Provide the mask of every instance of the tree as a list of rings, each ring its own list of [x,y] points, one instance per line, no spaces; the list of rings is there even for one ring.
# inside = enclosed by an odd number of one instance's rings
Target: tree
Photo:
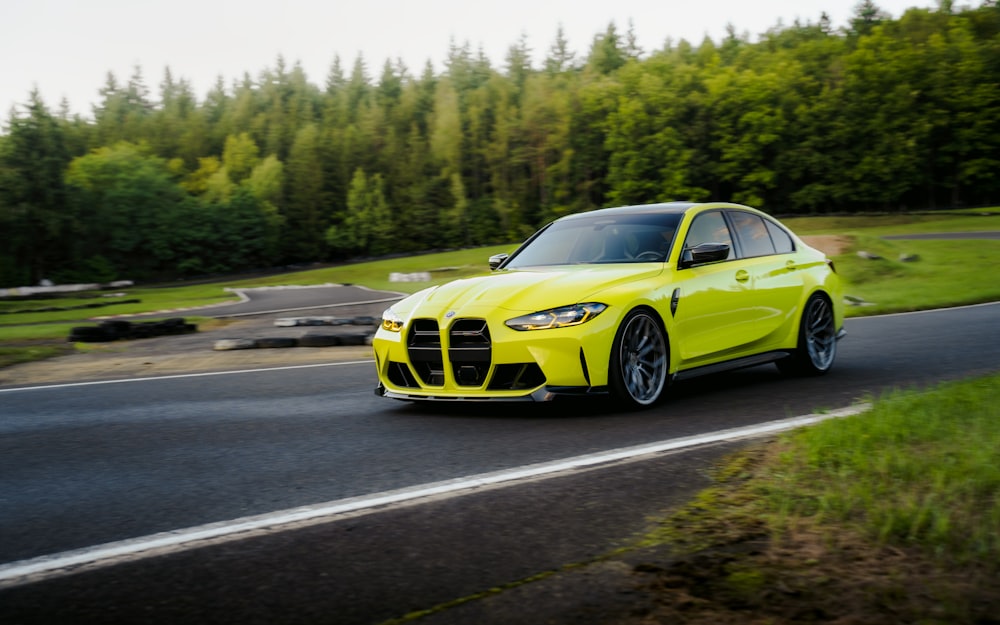
[[[286,197],[284,208],[284,230],[282,242],[286,259],[291,262],[317,261],[323,257],[324,247],[323,234],[327,226],[325,216],[325,201],[322,193],[324,176],[320,159],[318,126],[310,123],[299,130],[293,143],[285,169]]]
[[[7,123],[7,134],[0,143],[0,229],[4,242],[0,255],[0,283],[12,286],[35,284],[43,278],[53,278],[52,272],[71,264],[75,258],[69,250],[75,238],[74,224],[66,209],[66,192],[63,173],[71,157],[66,145],[63,129],[47,108],[36,88],[30,94],[25,115],[12,111]]]
[[[555,39],[549,49],[549,53],[544,62],[544,68],[547,73],[551,75],[557,75],[574,69],[574,53],[570,50],[562,24],[560,24],[557,31]]]
[[[435,100],[430,136],[431,153],[440,167],[442,177],[447,178],[453,173],[461,171],[462,146],[463,135],[458,96],[450,80],[444,79],[438,83]]]
[[[629,51],[623,46],[615,24],[611,21],[603,35],[595,36],[591,46],[588,62],[588,67],[599,74],[610,74],[626,64],[629,57]]]
[[[235,136],[231,135],[226,138],[222,161],[228,176],[231,181],[238,184],[248,177],[259,162],[259,148],[249,134],[245,132]]]
[[[850,21],[850,26],[849,30],[850,34],[857,36],[870,35],[875,27],[890,17],[875,4],[874,0],[861,0],[855,5],[853,15]]]
[[[347,213],[343,221],[328,228],[326,232],[326,243],[338,254],[348,256],[359,254],[374,255],[384,255],[394,249],[394,226],[384,192],[384,180],[379,173],[369,178],[362,169],[357,169],[353,175],[347,200]]]
[[[126,142],[110,147],[100,148],[71,162],[66,173],[66,181],[71,191],[71,204],[76,219],[85,226],[77,240],[77,257],[84,258],[100,255],[106,257],[122,278],[145,279],[162,275],[176,261],[175,242],[189,236],[183,221],[175,219],[175,214],[184,208],[187,197],[173,181],[165,160],[149,154],[141,147]],[[174,224],[175,228],[166,228],[163,224]]]
[[[265,234],[265,242],[264,255],[271,263],[278,259],[280,252],[279,242],[281,233],[285,226],[283,212],[281,208],[283,200],[284,166],[275,155],[270,155],[255,166],[249,177],[241,183],[241,188],[249,191],[257,201],[257,208],[264,218]]]

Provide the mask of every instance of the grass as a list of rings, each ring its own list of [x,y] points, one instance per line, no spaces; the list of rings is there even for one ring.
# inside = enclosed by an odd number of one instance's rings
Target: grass
[[[807,621],[960,623],[991,622],[1000,607],[1000,443],[1000,373],[944,385],[921,391],[893,391],[875,401],[871,409],[860,415],[832,420],[786,434],[737,454],[717,471],[716,484],[665,520],[636,546],[668,554],[669,562],[656,569],[656,580],[646,585],[661,607],[657,622],[803,622]]]
[[[68,354],[74,351],[70,344],[54,345],[49,341],[36,344],[24,343],[14,346],[6,346],[0,347],[0,368],[13,365],[51,358]]]
[[[845,282],[845,294],[862,299],[870,305],[847,308],[847,316],[856,316],[927,309],[1000,300],[1000,282],[992,276],[992,268],[1000,264],[1000,240],[886,240],[866,234],[855,236],[847,252],[835,258],[836,265]],[[880,260],[870,260],[857,256],[860,250],[881,256]],[[899,259],[904,255],[916,256],[916,261],[906,262]]]
[[[873,540],[894,545],[919,547],[930,555],[956,564],[979,563],[1000,565],[1000,374],[946,385],[924,392],[893,391],[862,415],[827,421],[784,438],[781,454],[764,475],[758,489],[765,497],[770,511],[791,517],[814,516],[823,522],[855,524]],[[779,527],[790,522],[782,518]]]

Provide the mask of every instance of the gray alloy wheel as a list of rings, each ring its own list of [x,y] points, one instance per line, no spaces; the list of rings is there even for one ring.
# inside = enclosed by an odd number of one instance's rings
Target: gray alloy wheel
[[[639,408],[653,405],[662,397],[668,381],[669,353],[665,334],[657,319],[647,311],[639,309],[632,311],[626,316],[618,330],[612,348],[609,384],[615,397],[624,401],[631,408]]]
[[[833,310],[829,300],[823,294],[815,294],[807,301],[800,325],[798,347],[790,357],[777,361],[777,365],[782,372],[795,375],[822,375],[831,369],[836,355],[837,345],[835,322]]]

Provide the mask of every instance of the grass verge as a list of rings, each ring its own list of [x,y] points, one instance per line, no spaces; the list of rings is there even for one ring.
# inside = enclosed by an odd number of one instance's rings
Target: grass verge
[[[864,300],[865,306],[849,306],[846,311],[848,317],[921,310],[958,305],[975,304],[1000,300],[1000,281],[991,278],[988,269],[1000,263],[1000,240],[887,240],[868,235],[856,235],[846,253],[835,257],[836,266],[845,283],[845,295]],[[863,258],[857,254],[861,251],[880,256],[874,260]],[[903,255],[915,257],[912,261],[899,260]]]
[[[667,565],[644,568],[652,573],[644,587],[657,596],[655,622],[728,623],[848,622],[853,623],[993,623],[1000,612],[1000,417],[1000,373],[982,378],[947,384],[922,392],[893,392],[875,402],[871,410],[857,416],[831,420],[783,436],[739,454],[719,471],[717,484],[661,524],[640,546],[665,546],[673,559]]]

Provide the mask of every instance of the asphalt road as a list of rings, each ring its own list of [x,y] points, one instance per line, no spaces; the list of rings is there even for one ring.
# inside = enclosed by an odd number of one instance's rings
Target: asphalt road
[[[768,366],[677,384],[666,403],[649,412],[626,414],[599,402],[492,408],[464,405],[422,408],[374,397],[371,363],[71,387],[4,391],[0,400],[0,564],[210,523],[725,429],[842,406],[895,389],[1000,370],[1000,304],[932,312],[849,320],[835,370],[821,379],[788,380]],[[0,622],[293,622],[376,623],[604,553],[645,529],[649,517],[706,485],[705,468],[736,443],[566,474],[560,477],[351,517],[0,590]]]

